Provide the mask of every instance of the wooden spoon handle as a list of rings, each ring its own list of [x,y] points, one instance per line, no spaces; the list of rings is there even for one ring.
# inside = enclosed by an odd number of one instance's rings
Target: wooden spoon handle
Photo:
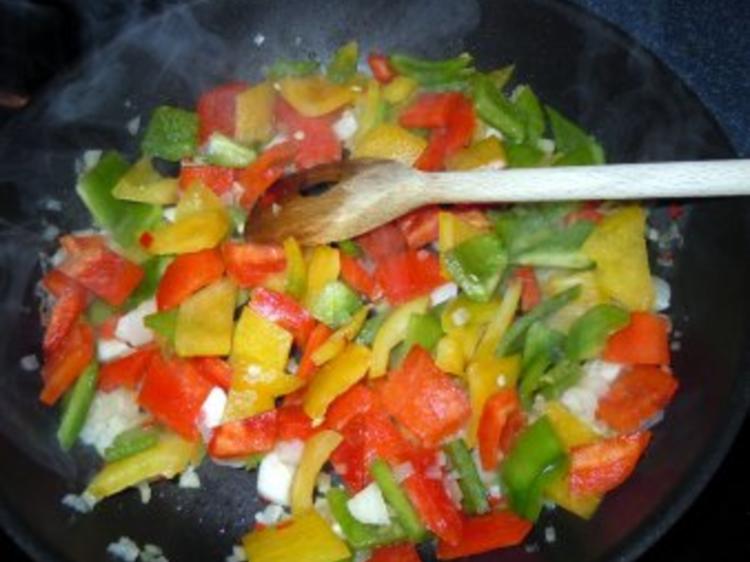
[[[626,164],[599,166],[559,167],[531,169],[494,170],[429,174],[424,194],[425,202],[442,203],[471,202],[512,202],[605,199],[625,200],[630,199],[735,196],[750,195],[750,160],[722,160],[642,164]]]

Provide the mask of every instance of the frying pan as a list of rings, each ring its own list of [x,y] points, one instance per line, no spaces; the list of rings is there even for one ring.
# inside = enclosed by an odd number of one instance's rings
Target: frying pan
[[[538,0],[469,1],[427,0],[388,2],[384,0],[335,0],[328,3],[219,0],[175,9],[130,29],[50,86],[48,93],[9,125],[0,139],[0,326],[0,522],[35,560],[44,561],[102,561],[107,544],[126,534],[140,544],[157,543],[172,561],[223,560],[249,527],[259,506],[253,475],[205,462],[200,468],[201,490],[184,490],[171,483],[157,483],[148,506],[132,490],[100,504],[91,515],[74,514],[59,504],[63,494],[81,491],[98,466],[93,453],[77,446],[69,456],[60,452],[54,438],[58,414],[38,405],[39,375],[22,369],[20,358],[39,351],[40,331],[35,283],[39,275],[38,254],[52,249],[54,233],[88,226],[87,214],[73,192],[76,160],[84,149],[117,148],[134,157],[138,140],[127,131],[126,124],[162,102],[192,106],[199,92],[230,78],[258,79],[261,67],[279,57],[327,56],[343,42],[357,37],[363,50],[398,50],[437,58],[467,50],[476,56],[478,66],[488,68],[516,62],[518,80],[531,83],[541,98],[580,121],[602,141],[612,162],[731,157],[734,153],[716,123],[693,95],[668,70],[626,36],[568,4]],[[747,200],[706,201],[691,206],[682,220],[683,238],[675,239],[674,256],[654,256],[655,272],[671,281],[673,295],[671,313],[682,346],[673,363],[682,387],[632,480],[609,496],[593,520],[586,522],[557,510],[545,513],[529,543],[534,546],[478,556],[472,560],[585,561],[634,560],[678,518],[705,484],[725,454],[750,403],[747,347],[749,230]],[[548,544],[542,539],[545,526],[556,528],[557,541]],[[662,224],[665,212],[657,206],[651,221]]]

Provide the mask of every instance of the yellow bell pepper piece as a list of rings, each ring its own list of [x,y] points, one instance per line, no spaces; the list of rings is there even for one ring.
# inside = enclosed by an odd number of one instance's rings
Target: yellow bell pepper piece
[[[154,168],[150,157],[143,157],[134,164],[120,179],[113,189],[112,194],[114,198],[130,201],[162,205],[169,205],[177,202],[178,196],[178,180],[174,178],[164,178]]]
[[[189,253],[215,247],[226,237],[230,230],[230,220],[226,212],[222,210],[208,210],[194,213],[175,222],[158,227],[150,233],[152,237],[148,250],[151,254],[158,255],[178,254]]]
[[[98,500],[115,494],[125,489],[158,477],[171,478],[185,470],[190,463],[196,459],[200,444],[187,441],[174,434],[164,434],[156,445],[144,451],[105,465],[94,478],[88,486],[85,492]]]
[[[561,474],[547,485],[544,490],[544,495],[556,504],[566,510],[584,519],[590,519],[597,509],[604,495],[592,494],[576,494],[571,491],[567,474]]]
[[[581,287],[580,296],[568,305],[564,307],[548,318],[546,322],[549,327],[565,332],[569,329],[573,322],[594,306],[607,301],[598,284],[596,274],[591,271],[569,273],[553,272],[541,288],[544,296],[549,297],[577,285]]]
[[[299,244],[292,236],[284,240],[283,245],[287,266],[286,265],[285,291],[291,296],[297,299],[301,299],[305,291],[307,280],[307,275],[305,261]]]
[[[282,526],[274,526],[248,533],[242,540],[247,559],[253,562],[334,562],[347,559],[351,553],[345,542],[334,533],[329,524],[314,509],[304,513],[296,515]]]
[[[449,333],[458,343],[464,358],[464,364],[466,364],[473,356],[483,331],[483,326],[476,324],[472,324],[461,328],[457,328]]]
[[[380,84],[374,80],[368,80],[365,91],[359,94],[356,99],[355,110],[358,126],[354,139],[355,146],[368,133],[383,121],[385,105],[382,95],[382,90]]]
[[[307,117],[318,117],[332,112],[354,102],[355,93],[350,86],[334,84],[319,75],[304,77],[290,77],[279,80],[280,92],[283,98],[299,113]]]
[[[323,418],[328,407],[333,400],[348,389],[365,376],[371,365],[372,353],[367,347],[353,343],[347,346],[340,354],[317,371],[310,383],[303,404],[303,409],[308,416],[315,420]]]
[[[275,97],[274,89],[269,82],[262,82],[236,95],[235,101],[235,137],[238,141],[248,144],[267,141],[273,133],[273,108]]]
[[[273,409],[275,405],[275,398],[294,392],[303,386],[304,382],[295,376],[287,374],[282,371],[267,369],[255,363],[245,365],[234,366],[231,385],[228,395],[223,417],[225,422],[246,418]]]
[[[481,325],[489,323],[497,314],[501,302],[495,298],[485,303],[472,301],[464,295],[460,295],[448,304],[441,315],[441,326],[446,333],[464,328],[469,325]]]
[[[397,76],[389,83],[382,88],[382,94],[384,99],[388,102],[395,105],[399,104],[407,100],[418,88],[418,82],[410,77],[400,75]]]
[[[464,241],[483,233],[482,230],[462,220],[454,214],[448,211],[440,211],[438,215],[439,231],[438,247],[441,255],[445,253]]]
[[[340,257],[337,249],[326,246],[318,246],[313,249],[309,263],[307,273],[307,283],[304,300],[304,304],[307,309],[311,308],[322,290],[329,282],[334,281],[338,278],[340,271]]]
[[[519,354],[500,358],[494,357],[480,359],[470,363],[466,370],[466,376],[468,383],[471,408],[471,415],[466,436],[468,447],[474,447],[477,442],[477,432],[483,409],[488,398],[498,390],[502,388],[514,388],[521,369],[521,358]]]
[[[285,272],[281,272],[277,273],[271,274],[265,278],[261,284],[261,286],[274,291],[282,293],[286,291],[287,277]]]
[[[178,204],[175,210],[175,216],[177,221],[196,213],[211,210],[226,212],[224,204],[214,192],[200,182],[193,182],[181,196]]]
[[[497,347],[511,324],[515,315],[521,297],[522,287],[519,280],[513,279],[509,284],[497,312],[487,326],[477,346],[474,357],[475,360],[481,360],[495,357]]]
[[[406,165],[411,166],[417,159],[427,146],[427,141],[420,137],[395,124],[384,123],[375,127],[354,143],[353,158],[369,158],[393,160],[401,162]]]
[[[293,515],[301,514],[313,508],[313,495],[317,477],[323,466],[327,461],[332,453],[343,440],[342,435],[336,431],[324,430],[309,438],[305,443],[301,459],[293,480],[291,491],[291,509]]]
[[[284,370],[287,364],[292,344],[293,338],[291,334],[273,322],[259,314],[249,307],[244,307],[234,333],[232,352],[230,359],[232,366],[239,367],[254,364],[259,365],[267,370],[280,372]]]
[[[463,149],[446,159],[446,168],[449,170],[468,170],[491,166],[496,167],[503,167],[507,162],[505,150],[499,139],[493,136],[489,136]]]
[[[337,356],[345,347],[347,343],[355,338],[361,329],[366,319],[369,312],[369,307],[364,306],[356,313],[348,323],[332,333],[324,343],[313,352],[311,359],[316,366],[320,366]]]
[[[369,375],[372,379],[385,375],[388,369],[391,350],[405,338],[409,320],[412,314],[425,314],[429,305],[429,297],[421,297],[408,302],[394,309],[388,316],[376,334],[372,345],[372,364]]]
[[[175,352],[182,357],[228,355],[231,349],[234,324],[234,313],[236,298],[236,288],[232,281],[224,278],[200,290],[181,303],[178,312],[175,333]]]
[[[465,367],[465,358],[462,347],[461,342],[459,341],[450,334],[445,334],[438,342],[435,352],[435,361],[437,366],[442,370],[447,373],[459,376],[463,376]]]
[[[652,307],[654,296],[653,286],[649,268],[645,237],[645,211],[639,206],[628,206],[615,211],[603,219],[583,245],[583,252],[597,264],[595,274],[600,288],[604,294],[632,310],[648,310]]]

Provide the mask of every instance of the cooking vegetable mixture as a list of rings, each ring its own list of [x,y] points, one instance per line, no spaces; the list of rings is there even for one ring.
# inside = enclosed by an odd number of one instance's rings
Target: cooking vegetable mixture
[[[357,238],[326,246],[302,247],[292,238],[263,245],[242,237],[249,209],[283,204],[273,183],[286,174],[346,158],[391,158],[428,171],[604,163],[602,146],[567,118],[541,103],[528,84],[511,87],[513,66],[487,72],[476,69],[469,54],[434,62],[400,54],[367,56],[368,73],[360,70],[358,45],[345,44],[324,67],[311,60],[275,62],[260,83],[229,82],[202,94],[195,109],[157,106],[142,136],[140,157],[132,163],[111,151],[81,175],[77,189],[99,230],[67,234],[42,283],[50,297],[45,320],[42,403],[60,408],[59,444],[67,450],[79,439],[96,447],[104,463],[81,497],[91,504],[143,483],[180,474],[198,486],[192,466],[217,461],[238,470],[257,471],[257,492],[268,504],[241,542],[251,562],[418,561],[416,543],[434,541],[438,559],[446,560],[523,543],[545,505],[553,505],[590,519],[605,495],[628,479],[651,439],[649,430],[679,386],[671,372],[667,318],[656,312],[645,241],[645,209],[599,202],[503,206],[464,205],[422,208]],[[165,161],[179,163],[177,177],[162,173]]]

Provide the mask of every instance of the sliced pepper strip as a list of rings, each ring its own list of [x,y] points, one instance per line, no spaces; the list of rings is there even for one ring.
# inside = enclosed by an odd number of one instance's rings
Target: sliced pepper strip
[[[422,297],[402,305],[393,311],[389,313],[376,335],[372,346],[373,354],[372,364],[369,377],[373,378],[382,376],[387,372],[390,353],[393,348],[405,338],[411,314],[426,312],[429,304],[429,298]]]
[[[396,524],[384,525],[386,526],[364,524],[352,516],[347,506],[350,496],[343,490],[339,488],[332,488],[326,496],[332,515],[341,528],[348,543],[355,549],[368,549],[397,542],[405,539],[405,534],[400,525]],[[402,561],[403,559],[399,558],[393,560]],[[383,549],[379,547],[376,552]]]
[[[301,306],[298,302],[286,295],[263,287],[259,287],[253,291],[250,302],[248,306],[270,321],[274,322],[292,334],[297,345],[303,348],[316,324],[315,320],[306,309]]]
[[[85,289],[77,283],[72,280],[58,297],[52,308],[45,331],[42,346],[45,353],[49,354],[59,346],[78,320],[86,307],[87,301],[87,295]]]
[[[632,313],[628,324],[609,338],[603,353],[603,358],[607,361],[623,363],[649,365],[669,365],[670,361],[669,336],[669,321],[663,316],[653,313],[637,311]]]
[[[275,409],[244,419],[225,423],[214,429],[211,439],[208,445],[208,452],[212,457],[222,459],[243,458],[256,453],[262,453],[271,450],[276,442],[278,431],[278,413]]]
[[[461,515],[449,495],[442,480],[429,478],[421,472],[415,472],[404,481],[403,485],[420,518],[426,527],[440,539],[450,544],[457,544],[460,540],[463,525]]]
[[[409,539],[415,542],[422,540],[425,534],[425,529],[415,509],[405,491],[400,487],[387,463],[381,459],[375,459],[370,468],[371,474],[381,491],[386,501],[394,511],[398,520],[403,527]]]
[[[149,363],[158,352],[157,348],[152,346],[141,349],[138,349],[132,353],[102,365],[99,371],[98,384],[98,388],[105,392],[109,392],[121,386],[135,390],[137,387]]]
[[[219,279],[224,271],[224,265],[220,252],[215,249],[207,249],[201,251],[179,255],[167,266],[156,290],[157,309],[161,311],[175,307],[195,292]]]
[[[64,407],[63,413],[57,435],[58,441],[63,449],[67,450],[72,447],[81,431],[86,420],[90,406],[96,392],[96,385],[98,373],[98,366],[92,362],[78,378]]]
[[[454,544],[439,539],[437,550],[437,559],[442,560],[449,560],[467,557],[497,549],[517,545],[521,543],[533,528],[533,523],[516,515],[509,511],[499,511],[476,517],[463,517],[462,531],[459,540]]]
[[[258,286],[272,274],[282,272],[286,266],[285,254],[280,246],[273,244],[263,244],[247,242],[243,243],[231,241],[223,244],[221,250],[226,266],[227,273],[238,286],[246,288]]]
[[[302,380],[306,380],[310,379],[317,368],[312,359],[313,354],[319,347],[325,343],[333,332],[329,327],[322,323],[318,323],[311,333],[306,345],[298,367],[296,375]]]
[[[479,514],[487,512],[489,508],[486,489],[478,474],[474,461],[464,440],[459,438],[447,443],[443,448],[449,458],[452,466],[458,472],[459,478],[458,482],[462,493],[462,505],[465,511],[470,514]]]
[[[80,322],[73,327],[55,350],[46,358],[42,371],[44,385],[40,395],[40,400],[47,405],[53,405],[62,395],[74,383],[94,357],[94,334],[89,326]]]
[[[291,508],[294,515],[305,512],[313,507],[313,494],[318,474],[332,453],[343,439],[340,433],[330,430],[323,430],[316,434],[306,441],[300,462],[295,473],[291,491]]]
[[[479,452],[482,466],[487,471],[493,470],[497,465],[502,435],[510,415],[515,411],[520,410],[520,404],[516,390],[508,388],[498,391],[487,400],[484,406],[479,424],[478,431]]]

